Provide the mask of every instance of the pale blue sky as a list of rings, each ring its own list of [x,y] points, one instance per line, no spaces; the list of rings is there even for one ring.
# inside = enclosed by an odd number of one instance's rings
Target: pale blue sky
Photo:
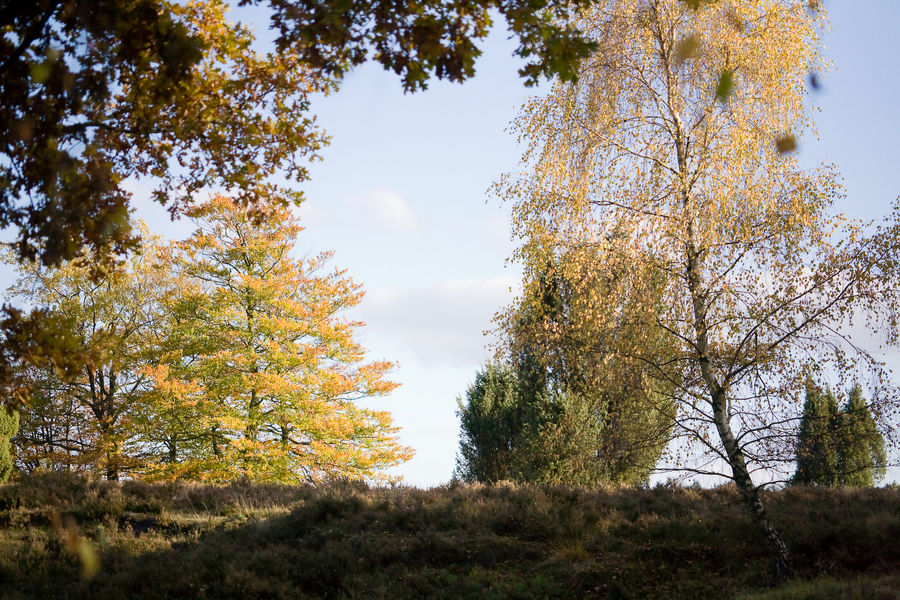
[[[392,412],[404,443],[416,448],[416,457],[396,471],[411,485],[429,486],[450,480],[458,441],[457,399],[490,355],[483,331],[492,327],[492,315],[510,301],[519,277],[519,268],[505,263],[513,248],[508,232],[507,209],[485,193],[493,180],[516,167],[521,150],[505,129],[526,96],[536,92],[521,85],[511,53],[515,45],[497,32],[486,42],[476,78],[462,85],[433,82],[428,91],[405,96],[397,77],[370,64],[348,74],[338,94],[315,100],[312,110],[332,139],[303,188],[309,200],[298,210],[307,228],[298,240],[301,249],[336,251],[333,265],[346,269],[369,293],[352,315],[369,323],[360,336],[373,358],[398,361],[393,377],[402,386],[387,398],[372,399],[371,405]],[[900,3],[890,0],[827,1],[834,30],[826,36],[826,52],[837,68],[821,77],[822,89],[813,97],[822,109],[817,119],[821,142],[806,139],[799,150],[805,164],[826,160],[836,163],[843,174],[848,196],[837,207],[855,217],[877,218],[900,193],[897,141],[900,131],[897,105],[900,94]],[[181,237],[191,230],[187,223],[168,224],[160,210],[138,200],[139,214],[168,237]]]
[[[397,77],[371,64],[350,74],[338,94],[323,99],[312,106],[322,125],[332,136],[332,144],[313,168],[311,181],[304,187],[309,201],[300,210],[308,227],[305,244],[336,249],[335,263],[348,268],[369,293],[356,312],[368,325],[362,337],[374,356],[399,362],[394,378],[403,385],[388,398],[371,402],[393,412],[404,443],[417,449],[415,458],[398,470],[409,484],[428,486],[450,479],[458,437],[456,397],[464,391],[480,364],[489,358],[483,331],[492,327],[492,315],[511,299],[510,288],[518,282],[518,269],[503,266],[512,249],[506,209],[494,201],[486,204],[486,189],[502,172],[515,168],[520,154],[514,139],[503,132],[528,90],[521,84],[511,57],[514,46],[497,34],[486,44],[486,54],[478,65],[478,77],[464,85],[433,82],[425,93],[403,94]]]

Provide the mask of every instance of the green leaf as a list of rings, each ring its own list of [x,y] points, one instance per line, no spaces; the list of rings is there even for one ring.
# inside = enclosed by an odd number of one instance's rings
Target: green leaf
[[[676,62],[681,63],[695,55],[700,46],[700,41],[697,36],[691,34],[681,39],[676,46],[675,50]]]
[[[796,150],[797,145],[795,137],[793,134],[787,134],[776,139],[775,143],[777,152],[780,154],[790,153]]]
[[[724,69],[720,74],[715,94],[717,99],[724,103],[728,98],[732,92],[733,84],[733,72],[729,69]]]
[[[714,4],[718,0],[681,0],[692,10],[697,10],[704,5],[709,5]]]

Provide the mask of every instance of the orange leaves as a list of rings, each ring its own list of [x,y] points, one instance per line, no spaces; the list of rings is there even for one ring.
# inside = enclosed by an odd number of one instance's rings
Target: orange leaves
[[[363,363],[364,349],[353,340],[357,324],[342,319],[340,312],[360,302],[363,290],[340,270],[326,270],[331,253],[325,252],[310,258],[294,258],[296,236],[302,229],[289,210],[277,209],[250,216],[229,198],[216,197],[190,211],[198,226],[197,232],[179,246],[175,269],[203,290],[199,303],[180,320],[196,346],[177,364],[178,378],[195,383],[207,401],[216,432],[207,431],[208,443],[185,457],[233,467],[255,479],[270,481],[300,481],[339,476],[371,478],[377,471],[407,458],[411,451],[398,445],[388,415],[356,407],[352,402],[362,397],[385,394],[397,386],[384,377],[394,366],[387,361]]]

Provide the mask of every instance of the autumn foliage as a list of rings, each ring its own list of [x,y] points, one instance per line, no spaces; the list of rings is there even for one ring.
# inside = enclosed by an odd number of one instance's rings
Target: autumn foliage
[[[135,477],[227,481],[242,476],[266,482],[315,482],[334,477],[382,479],[384,470],[409,458],[412,451],[399,445],[388,413],[360,406],[359,400],[388,393],[397,385],[384,377],[394,366],[385,361],[365,362],[365,349],[353,339],[360,323],[345,318],[342,312],[360,302],[364,292],[343,271],[328,268],[329,252],[310,257],[295,257],[296,239],[302,228],[286,208],[251,215],[232,199],[220,195],[190,210],[198,229],[186,240],[167,245],[146,236],[145,249],[123,271],[96,284],[82,260],[52,270],[30,265],[16,288],[18,295],[33,299],[68,324],[68,333],[85,352],[81,370],[67,375],[48,368],[22,367],[34,390],[17,439],[20,466],[27,471],[56,470],[86,471],[115,479],[124,474]]]
[[[219,196],[189,211],[198,228],[190,238],[172,247],[171,259],[177,275],[187,284],[182,293],[168,304],[176,323],[166,351],[151,371],[155,384],[155,398],[167,411],[189,415],[158,439],[161,460],[149,472],[220,481],[242,474],[259,481],[318,481],[329,476],[363,477],[403,461],[412,453],[396,444],[388,413],[364,409],[355,402],[365,397],[383,395],[397,386],[383,377],[394,366],[387,362],[363,362],[365,351],[352,337],[360,323],[343,319],[341,312],[359,303],[363,291],[342,271],[325,269],[330,252],[298,259],[292,256],[300,226],[287,209],[276,209],[252,219],[229,198]]]
[[[882,363],[852,342],[848,325],[875,329],[875,318],[884,317],[879,331],[890,344],[899,338],[896,317],[900,224],[896,209],[880,226],[852,221],[832,209],[841,189],[833,167],[805,169],[790,151],[813,126],[806,90],[807,73],[828,67],[820,52],[818,36],[827,19],[819,4],[781,0],[707,2],[608,0],[581,14],[577,22],[597,43],[597,52],[583,64],[577,84],[558,83],[547,97],[528,101],[515,127],[527,145],[524,174],[502,180],[497,191],[513,203],[513,226],[522,243],[516,255],[530,278],[561,255],[589,257],[572,263],[570,271],[626,260],[631,276],[592,290],[596,330],[617,362],[639,366],[648,376],[645,385],[676,403],[669,415],[676,435],[694,446],[694,452],[670,455],[670,468],[731,478],[774,551],[779,576],[790,572],[790,553],[765,513],[758,486],[788,476],[794,437],[800,420],[797,399],[806,377],[832,373],[847,381],[870,373],[882,393],[872,401],[883,418],[897,412],[897,394]],[[636,294],[637,301],[666,307],[663,311],[625,309],[619,299],[654,282],[657,294]],[[634,337],[613,335],[628,330],[643,332],[644,345]],[[668,351],[657,353],[657,339]]]

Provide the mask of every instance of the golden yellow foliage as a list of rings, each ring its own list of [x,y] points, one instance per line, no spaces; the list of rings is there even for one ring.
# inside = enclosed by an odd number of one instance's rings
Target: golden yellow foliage
[[[827,24],[825,14],[794,0],[737,0],[689,5],[681,0],[610,0],[600,3],[576,21],[597,40],[597,51],[583,66],[577,84],[558,84],[549,96],[529,101],[515,127],[527,145],[525,174],[506,178],[496,186],[500,195],[513,201],[514,232],[523,242],[516,255],[531,276],[553,257],[578,255],[577,248],[592,260],[624,261],[666,282],[659,295],[645,299],[666,307],[662,313],[629,325],[654,340],[661,334],[673,353],[642,352],[640,344],[612,348],[619,357],[647,365],[659,392],[675,389],[678,411],[671,416],[676,429],[704,452],[697,463],[675,454],[672,466],[731,475],[768,537],[785,571],[790,569],[786,549],[765,515],[749,473],[766,468],[771,478],[786,470],[798,415],[796,400],[809,373],[853,375],[858,367],[884,376],[883,365],[851,343],[846,325],[854,320],[887,320],[881,331],[891,343],[898,340],[895,317],[900,231],[896,214],[878,230],[835,214],[830,207],[841,191],[832,167],[803,171],[792,151],[812,127],[804,76],[828,66],[819,53],[818,32]],[[618,302],[629,289],[598,285],[589,305],[613,304],[595,316],[603,326],[617,327]],[[895,406],[896,394],[884,392],[880,398],[882,414]]]
[[[168,406],[170,415],[158,429],[159,463],[147,472],[153,477],[175,477],[222,481],[245,475],[261,482],[315,482],[334,477],[383,479],[382,470],[410,458],[411,450],[398,444],[389,413],[358,407],[358,400],[388,393],[398,385],[384,378],[394,365],[386,361],[364,362],[366,350],[353,339],[360,322],[346,320],[340,314],[360,301],[364,292],[341,270],[325,271],[330,252],[300,259],[293,255],[301,228],[288,209],[274,209],[252,217],[230,198],[218,196],[188,212],[198,226],[192,237],[172,247],[171,260],[180,279],[181,292],[169,302],[174,324],[164,365],[152,370],[161,407]]]

